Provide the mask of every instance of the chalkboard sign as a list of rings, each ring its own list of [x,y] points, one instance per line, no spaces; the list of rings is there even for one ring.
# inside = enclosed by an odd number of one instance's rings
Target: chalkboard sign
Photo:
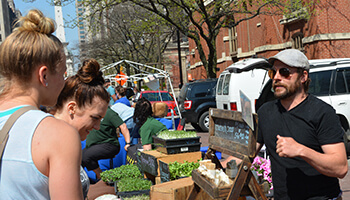
[[[138,163],[142,170],[142,171],[147,172],[152,175],[157,176],[158,176],[158,167],[157,158],[154,157],[154,156],[147,154],[141,152],[141,155],[139,157]]]
[[[159,164],[160,178],[162,183],[165,182],[166,182],[170,181],[170,177],[169,166],[168,164],[160,160],[159,159]]]
[[[219,118],[215,118],[217,119],[214,119],[215,129],[215,136],[223,138],[240,143],[240,144],[244,144],[248,146],[249,134],[249,126],[243,122],[244,123],[237,121]]]
[[[256,152],[256,141],[257,133],[256,135],[257,117],[256,113],[253,115],[254,129],[253,131],[246,122],[242,118],[242,113],[237,111],[233,111],[227,110],[210,108],[209,113],[209,131],[210,135],[209,140],[210,148],[243,159],[244,156],[255,157]]]

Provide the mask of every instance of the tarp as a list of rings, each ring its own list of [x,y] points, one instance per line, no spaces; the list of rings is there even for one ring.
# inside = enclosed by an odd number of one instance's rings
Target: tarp
[[[159,90],[160,85],[159,83],[159,79],[165,78],[167,81],[170,88],[168,88],[172,94],[178,111],[178,115],[181,120],[181,114],[179,109],[178,104],[174,91],[170,77],[169,73],[164,70],[159,69],[151,66],[135,62],[126,60],[123,60],[110,64],[101,68],[101,70],[104,74],[104,78],[109,79],[111,82],[124,83],[119,85],[124,85],[126,81],[133,83],[136,81],[143,81],[150,89],[155,91]],[[125,65],[126,66],[130,67],[130,71],[138,72],[128,76],[119,70],[121,68],[125,69]]]

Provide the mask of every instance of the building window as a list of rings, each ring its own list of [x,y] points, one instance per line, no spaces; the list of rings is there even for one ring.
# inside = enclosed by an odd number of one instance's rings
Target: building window
[[[300,32],[296,32],[298,33],[293,34],[291,38],[292,42],[292,48],[297,49],[301,51],[304,51],[304,48],[302,40],[303,38],[303,34]]]
[[[80,36],[81,39],[85,39],[85,36],[81,35],[83,36]]]
[[[233,28],[229,28],[229,40],[230,54],[231,58],[234,62],[238,61],[237,54],[238,56],[238,47],[237,36],[237,32],[236,27],[231,27]]]
[[[84,31],[80,31],[80,34],[85,34],[85,32]]]

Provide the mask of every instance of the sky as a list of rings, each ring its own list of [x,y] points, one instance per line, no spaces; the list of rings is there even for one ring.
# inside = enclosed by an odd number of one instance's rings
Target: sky
[[[78,54],[78,51],[73,51],[77,45],[78,43],[78,30],[75,26],[74,30],[73,28],[68,28],[69,24],[68,22],[73,20],[76,19],[75,1],[73,1],[73,2],[66,5],[64,3],[62,6],[62,10],[64,21],[66,42],[68,42],[68,49],[74,52],[72,53],[74,54]],[[28,11],[35,8],[41,10],[45,16],[55,19],[54,6],[52,6],[47,2],[51,0],[36,0],[36,1],[32,3],[27,3],[23,1],[25,0],[14,0],[15,5],[16,9],[20,10],[22,14],[22,15],[26,15]]]

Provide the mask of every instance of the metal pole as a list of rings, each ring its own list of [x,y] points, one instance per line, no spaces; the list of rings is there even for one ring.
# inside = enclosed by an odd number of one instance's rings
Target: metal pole
[[[180,32],[181,31],[177,30],[177,39],[178,53],[179,65],[180,81],[179,88],[181,89],[183,85],[182,67],[181,49],[180,42]]]

